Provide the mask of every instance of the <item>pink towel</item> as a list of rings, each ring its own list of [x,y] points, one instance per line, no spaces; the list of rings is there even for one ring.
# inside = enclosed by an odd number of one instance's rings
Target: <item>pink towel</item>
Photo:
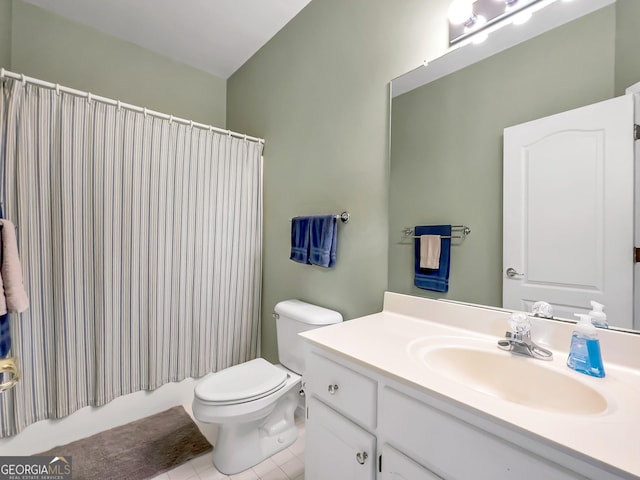
[[[0,315],[5,315],[7,312],[7,305],[5,296],[3,292],[4,292],[4,288],[1,274],[0,277]]]
[[[0,300],[0,313],[2,313],[2,305],[6,302],[5,312],[14,313],[19,313],[28,309],[29,305],[28,297],[23,285],[22,273],[18,250],[14,224],[3,218],[0,222],[2,226],[2,265],[0,269],[1,281],[4,290],[4,294]]]

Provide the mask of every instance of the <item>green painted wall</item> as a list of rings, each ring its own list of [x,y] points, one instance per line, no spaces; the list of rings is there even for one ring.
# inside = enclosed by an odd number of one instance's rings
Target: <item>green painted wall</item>
[[[622,95],[627,87],[640,81],[640,56],[637,49],[638,41],[638,32],[637,21],[640,16],[640,1],[636,0],[617,0],[616,5],[616,95]]]
[[[224,128],[226,124],[226,80],[177,62],[125,41],[117,39],[19,0],[13,0],[12,5],[10,32],[11,36],[11,70],[45,80],[163,112]],[[6,37],[6,0],[0,0],[0,38]]]
[[[502,132],[505,127],[614,97],[617,90],[615,68],[621,59],[616,54],[616,6],[610,6],[397,98],[393,100],[390,208],[389,290],[429,297],[444,297],[482,304],[501,305],[502,270]],[[445,295],[413,287],[413,248],[411,243],[401,242],[402,227],[437,223],[463,223],[472,227],[472,233],[461,245],[452,247],[450,290]],[[626,71],[634,71],[627,61]]]
[[[11,17],[12,4],[11,0],[0,0],[0,67],[9,68],[11,60]]]
[[[228,128],[265,137],[265,194],[263,298],[263,356],[273,360],[277,356],[274,321],[271,316],[275,303],[284,299],[297,298],[338,310],[347,319],[379,311],[387,284],[388,226],[388,154],[389,80],[420,64],[426,56],[442,51],[446,45],[446,25],[444,21],[449,0],[391,2],[384,0],[314,0],[228,81]],[[349,209],[353,220],[339,227],[338,259],[336,267],[330,270],[298,264],[289,260],[290,218],[297,215],[338,212]]]
[[[454,254],[454,276],[465,300],[494,303],[500,286],[501,164],[501,136],[488,138],[483,133],[486,115],[472,122],[467,113],[500,110],[507,125],[526,120],[518,112],[505,111],[510,102],[523,101],[536,107],[538,116],[605,98],[635,72],[629,66],[619,67],[619,79],[602,80],[603,66],[620,61],[612,52],[611,8],[607,27],[593,29],[599,41],[576,44],[563,35],[561,42],[535,49],[545,69],[534,63],[516,68],[506,51],[493,66],[474,66],[461,73],[457,83],[471,93],[484,83],[494,86],[491,93],[479,96],[455,95],[436,85],[439,96],[431,92],[426,109],[449,121],[466,122],[467,128],[445,129],[439,121],[430,124],[429,136],[441,131],[442,141],[412,147],[420,155],[409,161],[431,165],[430,170],[402,178],[401,163],[389,164],[389,80],[446,50],[446,0],[389,2],[381,0],[314,0],[227,82],[17,0],[0,0],[0,62],[12,70],[173,114],[266,138],[265,159],[265,226],[263,288],[263,356],[276,359],[275,326],[270,314],[278,301],[296,297],[336,309],[348,319],[380,310],[386,288],[417,293],[403,275],[412,270],[406,265],[410,247],[397,244],[402,226],[431,221],[468,222],[473,228],[472,236]],[[339,212],[345,208],[352,213],[351,223],[339,227],[338,265],[331,271],[288,261],[290,218],[300,214]],[[548,95],[522,100],[516,87],[505,96],[505,85],[520,85],[519,92],[541,83]],[[460,178],[456,187],[425,199],[423,192]],[[581,75],[568,73],[564,55],[581,59]],[[617,43],[631,49],[632,36],[618,36]],[[473,149],[464,149],[457,132],[463,132]],[[466,278],[476,270],[465,267],[467,260],[478,266],[473,281]],[[409,192],[404,201],[396,201],[396,190]],[[454,208],[436,215],[433,205]],[[635,8],[633,0],[618,0],[626,8]],[[416,213],[406,210],[402,202],[419,207]]]

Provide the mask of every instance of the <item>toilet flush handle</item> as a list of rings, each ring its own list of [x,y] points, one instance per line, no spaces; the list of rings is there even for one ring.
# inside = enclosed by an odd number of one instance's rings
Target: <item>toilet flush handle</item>
[[[337,384],[333,384],[328,386],[328,390],[329,394],[333,395],[338,391],[339,387]]]

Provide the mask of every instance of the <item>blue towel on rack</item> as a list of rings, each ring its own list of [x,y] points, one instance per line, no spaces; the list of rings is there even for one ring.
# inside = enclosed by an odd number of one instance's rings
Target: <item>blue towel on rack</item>
[[[451,238],[445,238],[441,239],[441,244],[440,265],[438,269],[424,269],[420,268],[420,238],[415,238],[415,243],[414,266],[414,283],[416,287],[423,289],[441,292],[447,292],[449,284],[450,258]],[[422,235],[432,235],[451,236],[452,229],[451,225],[434,225],[430,226],[416,226],[414,230],[414,235],[418,237]]]
[[[324,215],[311,217],[309,229],[310,231],[310,244],[309,263],[323,267],[331,268],[335,266],[337,243],[337,220],[335,215]]]
[[[290,259],[299,263],[308,264],[309,246],[309,231],[310,217],[294,217],[291,222],[291,250]]]

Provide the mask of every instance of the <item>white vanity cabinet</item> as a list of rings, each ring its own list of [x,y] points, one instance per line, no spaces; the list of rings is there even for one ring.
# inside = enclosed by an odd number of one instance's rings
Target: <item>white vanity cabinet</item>
[[[603,380],[574,372],[566,366],[566,351],[574,326],[553,320],[537,319],[535,334],[556,354],[549,362],[514,355],[496,348],[508,325],[509,312],[385,292],[383,311],[299,334],[306,340],[304,380],[308,408],[305,480],[361,479],[399,480],[640,480],[640,450],[635,440],[640,429],[640,356],[640,336],[605,329],[599,334],[607,360],[607,375]]]
[[[401,392],[386,385],[381,391],[380,420],[380,434],[384,436],[386,442],[433,473],[433,477],[426,476],[423,478],[441,478],[447,480],[485,479],[498,480],[516,479],[521,480],[575,480],[584,478],[518,447],[436,408],[406,392]],[[387,460],[383,454],[382,464],[384,469]]]
[[[305,377],[306,413],[305,480],[372,480],[376,478],[376,439],[373,434],[376,424],[377,384],[374,380],[358,373],[315,352],[311,352],[306,359]]]
[[[306,426],[305,471],[305,479],[358,480],[372,480],[376,478],[375,465],[376,458],[375,454],[376,440],[372,434],[361,428],[314,397],[310,397],[307,405],[308,415]]]
[[[555,462],[531,451],[528,444],[522,446],[505,439],[468,422],[468,416],[463,420],[442,409],[448,403],[441,398],[433,399],[424,392],[390,378],[378,371],[318,347],[309,346],[306,359],[305,386],[307,408],[305,460],[305,480],[362,480],[366,479],[393,480],[557,480],[600,479],[598,472],[594,470],[594,476],[579,475]]]
[[[391,447],[387,443],[382,447],[380,459],[385,458],[380,468],[381,478],[384,480],[442,480],[442,477],[438,476]]]

